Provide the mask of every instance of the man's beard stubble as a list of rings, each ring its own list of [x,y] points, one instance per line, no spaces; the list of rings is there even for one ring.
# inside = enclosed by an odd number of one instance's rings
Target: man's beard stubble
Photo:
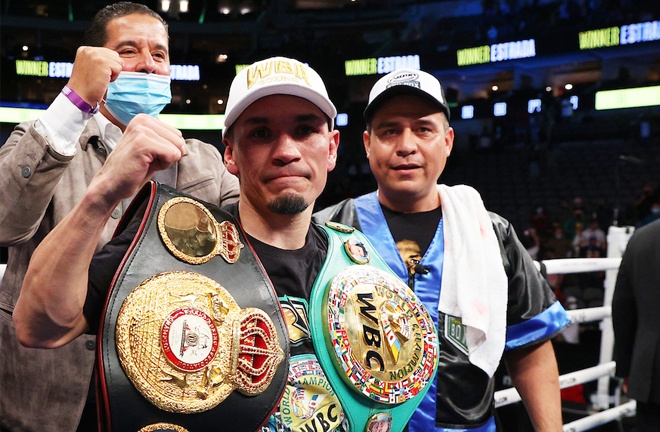
[[[282,196],[280,196],[271,201],[268,205],[269,210],[276,214],[293,215],[301,213],[309,207],[309,203],[300,195],[289,193]]]

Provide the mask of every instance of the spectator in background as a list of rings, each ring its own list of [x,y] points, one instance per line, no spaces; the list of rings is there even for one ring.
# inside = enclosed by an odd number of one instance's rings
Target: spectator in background
[[[656,201],[652,203],[652,204],[648,215],[641,220],[637,225],[637,229],[652,222],[660,218],[660,201]]]
[[[583,198],[579,196],[575,196],[572,200],[572,206],[574,210],[581,210],[585,212],[586,212],[585,204]]]
[[[547,238],[551,232],[551,218],[547,214],[543,206],[536,206],[534,213],[530,216],[530,221],[533,227],[542,241]]]
[[[592,234],[588,236],[581,236],[587,242],[582,246],[580,248],[578,257],[583,258],[606,258],[606,250],[603,246],[598,236]],[[602,289],[605,277],[605,271],[600,271],[594,272],[592,271],[578,274],[579,280],[583,291],[588,288],[593,288]]]
[[[563,228],[565,233],[567,237],[573,241],[575,245],[579,247],[581,239],[579,237],[583,231],[586,227],[585,215],[583,210],[578,208],[574,210],[572,215],[569,219],[564,222]]]
[[[549,238],[542,242],[540,260],[545,260],[578,257],[578,251],[571,240],[567,238],[560,223],[555,222],[553,225],[553,233]],[[547,276],[549,282],[555,291],[558,298],[564,299],[564,288],[569,286],[574,287],[579,287],[579,278],[577,274],[556,274]]]
[[[658,194],[655,190],[654,186],[650,183],[645,183],[642,188],[641,192],[637,197],[634,202],[634,208],[636,213],[635,217],[636,221],[640,221],[648,217],[651,211],[651,208],[654,202],[658,201]]]
[[[573,213],[569,200],[565,198],[561,198],[557,207],[553,214],[555,222],[559,224],[563,227],[567,220],[568,220],[572,217]]]
[[[531,227],[525,230],[524,230],[520,239],[521,242],[533,260],[537,260],[539,257],[539,253],[541,245],[541,241],[535,228]]]
[[[584,229],[584,225],[580,223],[575,225],[575,234],[572,236],[571,241],[573,248],[573,257],[579,257],[581,248],[586,244],[583,241],[582,233]]]
[[[629,397],[637,401],[636,423],[638,428],[636,432],[655,432],[660,431],[660,351],[660,265],[660,221],[655,221],[634,232],[623,255],[614,290],[612,305],[612,320],[615,338],[614,357],[616,364],[616,375],[624,379],[623,389]]]
[[[553,233],[549,238],[542,243],[542,249],[551,250],[555,258],[569,258],[573,256],[573,246],[571,240],[567,238],[561,225],[557,223],[553,223]],[[543,259],[548,259],[544,254]]]
[[[606,236],[604,232],[600,227],[599,219],[591,219],[588,224],[586,228],[582,231],[581,236],[581,245],[586,245],[591,243],[595,238],[595,245],[600,249],[606,250],[607,245],[606,240]]]

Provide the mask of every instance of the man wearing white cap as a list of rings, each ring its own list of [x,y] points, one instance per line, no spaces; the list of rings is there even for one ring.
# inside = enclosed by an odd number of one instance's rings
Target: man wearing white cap
[[[220,248],[219,256],[229,251],[241,256],[253,249],[261,263],[250,267],[253,274],[263,266],[276,292],[290,342],[283,363],[289,365],[286,386],[263,404],[259,415],[247,406],[251,399],[230,391],[230,396],[196,418],[220,413],[214,422],[229,430],[254,430],[261,424],[272,430],[364,430],[385,424],[390,431],[401,431],[429,388],[437,367],[437,336],[430,315],[409,288],[398,280],[362,234],[346,226],[324,227],[311,223],[313,205],[336,162],[340,133],[332,128],[336,111],[317,72],[296,60],[276,56],[253,64],[236,75],[230,90],[223,133],[226,168],[240,179],[240,202],[226,207],[226,213],[204,202],[203,206],[213,214],[185,227],[196,227],[201,234],[188,240],[234,241],[243,234],[212,234],[226,222],[239,221],[247,245]],[[128,227],[97,255],[92,257],[96,237],[116,202],[136,193],[152,172],[177,161],[181,153],[155,151],[141,159],[113,153],[75,210],[48,236],[34,254],[14,316],[19,339],[26,345],[49,348],[65,344],[83,332],[96,331],[101,321],[100,334],[124,332],[120,317],[113,321],[116,295],[133,266],[141,266],[141,249],[154,244],[154,255],[147,255],[142,267],[163,267],[155,277],[176,277],[166,265],[181,268],[180,260],[197,265],[190,272],[223,265],[219,280],[229,290],[242,280],[237,268],[217,257],[192,256],[178,249],[166,222],[168,215],[158,212],[158,235],[151,228],[156,210],[128,221]],[[169,384],[176,395],[195,385],[202,386],[182,408],[204,402],[214,390],[228,383],[247,383],[247,391],[267,374],[269,361],[254,361],[259,358],[280,359],[267,343],[252,343],[250,354],[238,355],[238,347],[260,338],[266,340],[273,334],[260,326],[250,338],[236,337],[226,346],[213,342],[213,326],[217,324],[219,335],[226,319],[200,321],[199,317],[222,315],[233,301],[215,302],[219,307],[208,313],[188,311],[202,307],[215,290],[196,298],[183,282],[171,296],[190,305],[176,314],[188,314],[197,327],[185,323],[179,331],[192,337],[180,340],[180,352],[166,347],[179,346],[167,336],[155,345],[154,355],[168,357],[154,383],[131,378],[132,362],[121,361],[134,386],[151,402],[155,389]],[[170,426],[147,430],[175,430],[185,424],[190,432],[210,428],[198,427],[190,413],[178,418],[164,411],[179,412],[180,408],[167,405],[161,410],[145,404],[150,423],[165,418]],[[134,423],[130,415],[115,416],[113,425],[131,424],[122,431],[151,427],[155,424]],[[191,364],[185,361],[186,348],[195,346],[191,351],[217,347],[214,356],[204,354]],[[176,193],[151,184],[152,198],[142,205],[149,209],[167,193]],[[232,293],[238,298],[258,289],[247,282]],[[121,309],[130,308],[133,294],[154,279],[148,278],[123,301]],[[152,314],[152,307],[140,307],[129,320],[141,322],[141,314]],[[159,332],[169,334],[176,318],[166,319]],[[229,355],[229,369],[212,366]],[[106,354],[107,341],[103,346],[101,363],[113,360]],[[220,216],[227,219],[220,225],[208,220]],[[192,335],[204,335],[210,344],[198,344],[200,338]],[[66,267],[52,257],[66,256]],[[201,378],[197,376],[200,363],[206,368]],[[252,378],[238,379],[236,370]]]
[[[365,114],[366,124],[363,140],[369,163],[378,185],[376,192],[343,201],[314,215],[316,222],[331,220],[354,226],[362,231],[401,279],[414,289],[433,317],[441,340],[440,362],[436,381],[409,423],[409,431],[495,431],[493,395],[494,387],[493,374],[503,358],[537,431],[561,431],[562,424],[557,365],[550,340],[569,323],[568,317],[517,238],[512,226],[500,216],[486,211],[477,191],[467,186],[450,187],[437,183],[453,147],[454,131],[449,125],[450,112],[439,81],[428,73],[416,70],[397,70],[379,79],[371,90]]]

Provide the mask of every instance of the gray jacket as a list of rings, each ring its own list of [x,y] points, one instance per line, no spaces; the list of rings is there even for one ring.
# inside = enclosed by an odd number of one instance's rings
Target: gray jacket
[[[45,236],[69,213],[81,198],[94,175],[99,171],[107,157],[107,149],[100,140],[98,124],[92,119],[82,133],[76,155],[72,157],[61,156],[52,150],[45,139],[36,131],[32,122],[20,123],[0,150],[0,245],[9,247],[9,258],[0,287],[0,425],[12,431],[47,431],[60,432],[75,431],[88,394],[95,355],[95,336],[84,335],[62,348],[51,350],[23,348],[17,341],[11,316],[32,253]],[[170,172],[175,188],[220,206],[236,201],[239,195],[237,178],[228,172],[217,149],[211,145],[194,139],[186,140],[187,152]],[[125,203],[117,206],[102,235],[97,250],[110,239],[124,211]]]

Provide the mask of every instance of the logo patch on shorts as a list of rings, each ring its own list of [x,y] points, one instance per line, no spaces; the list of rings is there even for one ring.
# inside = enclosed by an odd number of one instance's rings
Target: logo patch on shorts
[[[460,318],[455,317],[445,314],[445,322],[444,331],[446,340],[447,340],[465,354],[468,355],[468,349],[466,339],[466,326],[462,324],[462,322]]]

